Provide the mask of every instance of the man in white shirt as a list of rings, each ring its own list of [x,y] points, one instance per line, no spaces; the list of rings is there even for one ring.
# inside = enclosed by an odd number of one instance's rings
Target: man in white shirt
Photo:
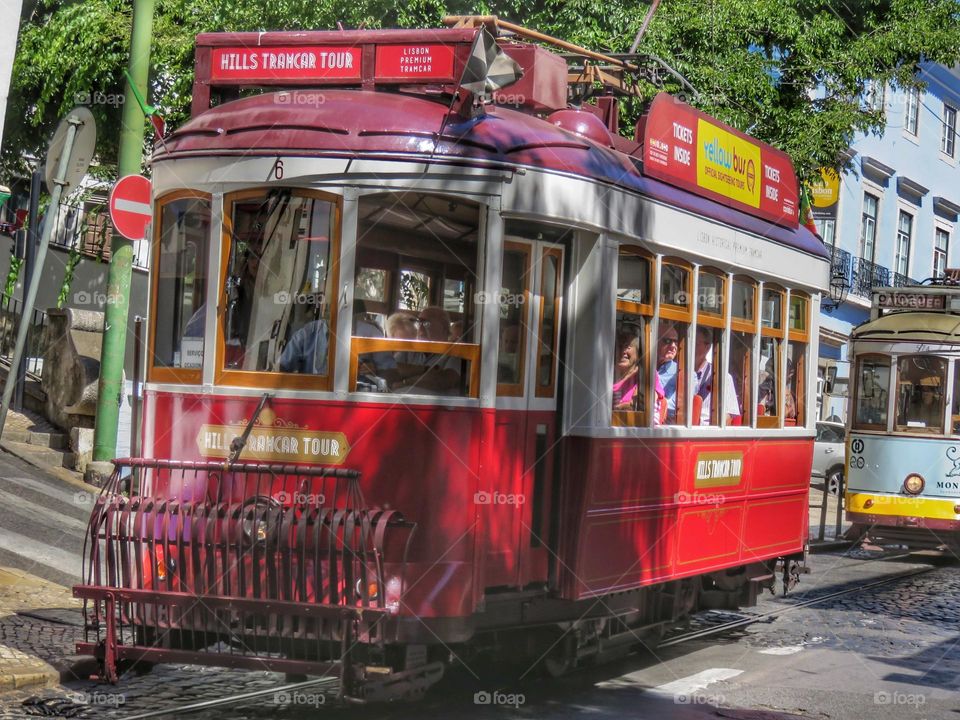
[[[712,332],[708,327],[698,326],[696,331],[695,358],[696,377],[694,387],[694,395],[702,398],[701,416],[699,420],[699,425],[710,425],[712,412],[712,391],[714,374],[713,357],[713,341]],[[724,408],[727,415],[727,423],[742,414],[737,397],[732,375],[727,372],[724,386]]]

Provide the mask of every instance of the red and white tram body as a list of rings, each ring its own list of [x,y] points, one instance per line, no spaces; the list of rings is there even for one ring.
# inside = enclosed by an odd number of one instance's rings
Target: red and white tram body
[[[663,94],[654,100],[633,141],[617,135],[615,105],[568,107],[566,64],[544,49],[515,43],[502,46],[525,70],[507,105],[450,104],[476,33],[474,29],[202,35],[198,39],[194,116],[154,154],[155,238],[141,455],[130,494],[121,493],[120,471],[93,513],[85,585],[76,587],[94,621],[81,651],[98,653],[110,675],[122,660],[187,660],[309,673],[340,669],[352,694],[388,698],[434,682],[451,645],[492,643],[493,631],[525,631],[533,658],[549,649],[554,669],[650,634],[699,606],[750,602],[781,558],[788,567],[806,548],[818,308],[829,262],[821,243],[796,222],[797,183],[787,156]],[[210,95],[253,86],[284,88],[210,106]],[[248,430],[242,456],[230,463],[231,443]]]

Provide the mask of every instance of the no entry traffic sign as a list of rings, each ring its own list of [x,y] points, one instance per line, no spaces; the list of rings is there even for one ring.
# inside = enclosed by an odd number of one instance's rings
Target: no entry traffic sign
[[[151,182],[147,178],[137,175],[130,175],[122,178],[115,184],[110,194],[109,203],[111,218],[114,226],[121,235],[130,240],[141,240],[145,237],[146,229],[152,218],[151,196],[152,192]]]

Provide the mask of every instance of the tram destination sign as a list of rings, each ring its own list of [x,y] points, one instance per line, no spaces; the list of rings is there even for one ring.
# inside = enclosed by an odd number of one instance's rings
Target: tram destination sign
[[[665,93],[661,93],[652,102],[644,127],[644,174],[781,225],[791,227],[798,226],[798,186],[791,161],[786,154],[727,125]]]
[[[946,310],[946,296],[942,294],[899,292],[878,292],[876,295],[877,307],[884,309],[936,310]]]
[[[358,46],[307,46],[265,47],[219,47],[212,50],[210,73],[211,81],[221,81],[267,82],[277,80],[359,79],[361,74],[361,50]]]

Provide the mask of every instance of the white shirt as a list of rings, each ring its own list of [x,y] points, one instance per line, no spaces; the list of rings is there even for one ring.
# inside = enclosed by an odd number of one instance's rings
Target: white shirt
[[[712,362],[706,361],[697,372],[695,382],[694,395],[700,395],[703,399],[701,412],[700,425],[707,425],[711,424],[712,396],[712,381],[713,371]],[[741,412],[732,375],[728,373],[726,376],[724,392],[724,407],[726,415],[740,416]]]

